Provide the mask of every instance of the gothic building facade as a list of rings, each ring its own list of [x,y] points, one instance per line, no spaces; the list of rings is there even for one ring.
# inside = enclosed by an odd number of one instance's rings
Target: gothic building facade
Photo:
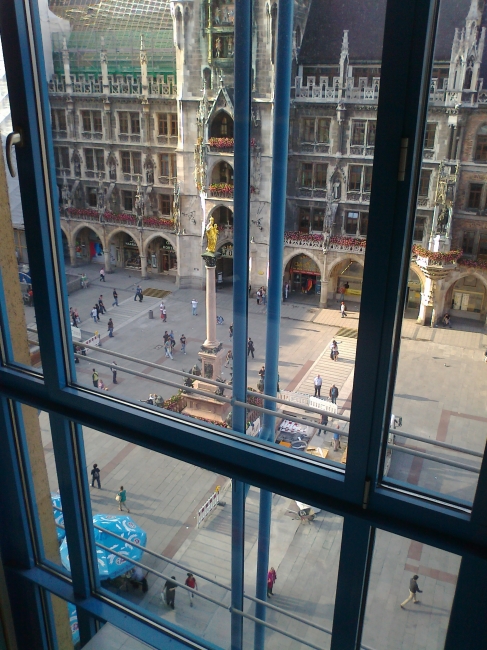
[[[137,34],[137,45],[121,64],[119,51],[99,28],[95,61],[88,65],[75,29],[64,39],[53,39],[54,73],[49,83],[63,237],[71,265],[92,260],[104,264],[108,272],[122,266],[140,269],[142,278],[156,272],[173,276],[178,286],[204,286],[203,248],[205,227],[211,216],[220,227],[218,272],[220,280],[231,282],[233,271],[233,63],[235,7],[231,0],[172,1],[165,29],[172,39],[169,47],[155,43],[149,27]],[[345,291],[348,301],[359,301],[367,234],[381,68],[381,47],[385,2],[367,4],[351,12],[336,0],[296,0],[294,22],[294,79],[291,100],[291,128],[283,280],[292,292],[300,293],[322,307]],[[487,89],[483,89],[486,11],[483,0],[462,3],[444,2],[440,15],[419,189],[407,307],[426,325],[447,310],[484,321],[487,310],[487,173]],[[254,7],[253,84],[251,154],[250,279],[253,288],[266,284],[268,251],[277,4],[255,0]],[[322,15],[328,15],[330,28],[326,38],[319,29]]]

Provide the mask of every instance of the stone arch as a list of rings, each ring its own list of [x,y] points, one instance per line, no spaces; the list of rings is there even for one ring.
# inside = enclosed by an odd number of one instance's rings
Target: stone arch
[[[209,178],[211,179],[211,183],[225,183],[233,185],[234,171],[233,165],[226,161],[218,160],[212,166],[209,171]]]
[[[62,219],[60,222],[61,231],[65,236],[70,246],[72,243],[72,235],[67,225]]]
[[[301,295],[302,298],[308,298],[315,299],[320,292],[323,266],[314,254],[307,249],[295,249],[291,255],[286,255],[286,260],[283,272],[283,284],[288,283],[291,292],[295,292],[295,296]],[[293,259],[306,257],[312,264],[307,263],[302,261],[297,267],[293,267]]]
[[[208,213],[207,218],[208,220],[212,215],[214,218],[216,223],[220,225],[222,223],[221,219],[222,215],[220,214],[222,210],[230,212],[231,216],[227,214],[227,223],[222,225],[228,225],[233,226],[233,221],[234,211],[227,205],[220,203],[215,206],[211,208],[210,212]]]
[[[165,239],[172,245],[175,250],[177,249],[177,245],[176,236],[160,232],[155,232],[157,233],[152,233],[147,237],[143,243],[143,248],[146,253],[149,245],[152,241],[159,237]]]
[[[72,245],[71,240],[71,236],[69,230],[63,222],[61,222],[61,249],[63,256],[66,261],[70,259],[70,252]]]
[[[469,277],[473,277],[480,281],[481,287],[483,294],[483,299],[479,311],[466,308],[465,312],[475,313],[479,314],[479,318],[482,322],[485,321],[487,310],[486,297],[487,299],[487,278],[473,269],[462,271],[456,271],[447,279],[445,278],[442,283],[443,285],[440,291],[440,296],[442,304],[442,311],[448,311],[459,308],[453,305],[454,295],[454,290],[458,282],[463,279]],[[465,294],[476,294],[481,293],[475,289],[472,291],[469,286],[460,287],[456,291]],[[459,309],[464,312],[463,306]]]
[[[421,297],[425,290],[426,277],[422,269],[416,263],[412,262],[409,268],[408,280],[406,290],[406,295],[404,307],[405,316],[409,318],[413,317],[417,319],[419,315],[421,306]],[[412,275],[415,275],[419,283],[419,291]]]
[[[141,254],[139,241],[135,233],[127,228],[121,227],[117,227],[107,235],[107,246],[109,247],[112,241],[114,236],[122,232],[126,234],[132,238],[136,243],[139,254]]]
[[[71,233],[71,238],[72,244],[74,244],[76,237],[83,228],[87,228],[93,231],[98,237],[102,243],[105,248],[105,236],[102,227],[93,223],[89,222],[82,222],[74,227]]]
[[[228,111],[221,107],[213,114],[209,127],[209,136],[219,138],[234,138],[234,120]]]
[[[352,254],[344,254],[337,258],[328,266],[327,271],[327,280],[331,279],[333,272],[339,264],[341,264],[347,260],[359,263],[364,268],[364,260],[363,256],[360,256],[356,254],[350,253]]]
[[[306,255],[312,259],[321,270],[323,267],[323,261],[318,258],[311,250],[303,248],[295,248],[289,253],[284,255],[283,264],[283,275],[287,265],[292,259],[298,255],[302,254]]]
[[[217,260],[216,265],[216,277],[217,287],[221,287],[226,284],[226,285],[233,284],[233,252],[234,244],[232,240],[227,237],[218,242],[216,250],[222,254]]]
[[[481,274],[474,270],[466,271],[461,272],[457,270],[447,281],[446,277],[443,281],[444,285],[443,288],[446,293],[456,282],[464,277],[474,276],[481,281],[484,286],[484,288],[487,292],[487,279]]]
[[[426,277],[423,271],[419,265],[414,262],[413,261],[410,265],[410,269],[415,272],[419,279],[421,284],[421,290],[423,293],[425,287]]]

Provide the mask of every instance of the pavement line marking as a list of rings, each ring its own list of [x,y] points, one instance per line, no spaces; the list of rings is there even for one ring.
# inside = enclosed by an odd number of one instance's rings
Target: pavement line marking
[[[314,362],[311,360],[307,360],[303,365],[298,371],[295,376],[291,381],[285,389],[289,391],[293,391],[298,385],[312,366]]]
[[[125,459],[137,446],[133,443],[128,443],[102,468],[100,468],[100,472],[104,479],[119,465],[121,461]]]
[[[406,563],[405,566],[405,570],[424,576],[429,577],[435,580],[442,582],[446,582],[453,585],[457,585],[458,576],[447,572],[423,566],[422,565],[416,566]]]

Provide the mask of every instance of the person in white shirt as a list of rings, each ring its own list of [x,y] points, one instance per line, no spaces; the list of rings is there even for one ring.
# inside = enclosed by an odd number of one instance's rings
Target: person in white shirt
[[[314,395],[316,398],[316,396],[320,397],[321,388],[322,384],[322,379],[320,375],[319,374],[315,377],[314,382],[314,390],[315,390]]]
[[[194,298],[192,301],[192,315],[196,316],[197,314],[197,309],[198,303]]]

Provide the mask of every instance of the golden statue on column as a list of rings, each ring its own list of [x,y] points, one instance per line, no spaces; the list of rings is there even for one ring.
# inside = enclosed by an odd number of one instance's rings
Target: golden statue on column
[[[218,237],[218,225],[214,223],[214,219],[212,215],[206,228],[207,245],[206,252],[216,253],[216,248]]]

